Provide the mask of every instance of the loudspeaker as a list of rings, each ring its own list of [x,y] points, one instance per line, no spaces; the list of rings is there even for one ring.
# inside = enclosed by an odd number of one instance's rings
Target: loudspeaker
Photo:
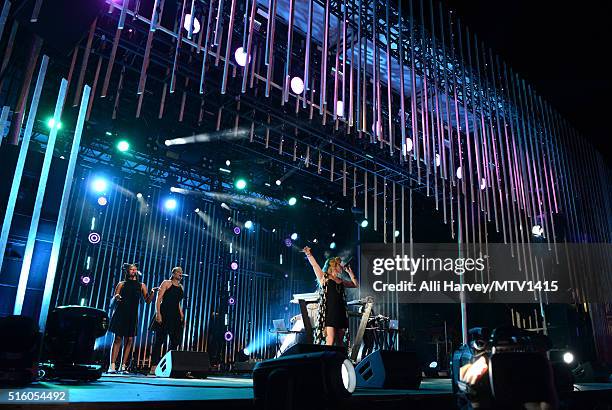
[[[180,351],[172,350],[167,352],[158,364],[155,371],[155,375],[159,377],[180,378],[207,378],[210,368],[210,361],[209,354],[206,352]]]
[[[317,344],[312,344],[298,343],[288,348],[281,356],[282,357],[301,354],[330,351],[331,352],[337,352],[346,356],[346,348],[339,346],[332,346]]]
[[[410,389],[418,389],[422,378],[419,364],[415,352],[406,352],[377,350],[364,358],[355,368],[358,387],[377,388]]]

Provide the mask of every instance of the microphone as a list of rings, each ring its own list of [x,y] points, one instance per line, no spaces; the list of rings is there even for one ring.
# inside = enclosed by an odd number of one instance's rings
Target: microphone
[[[182,277],[187,277],[190,275],[186,274],[182,274]]]
[[[342,264],[343,268],[349,265],[350,262],[352,261],[353,257],[352,255],[347,261]]]
[[[143,274],[139,271],[137,271],[137,275],[139,276],[143,276]]]

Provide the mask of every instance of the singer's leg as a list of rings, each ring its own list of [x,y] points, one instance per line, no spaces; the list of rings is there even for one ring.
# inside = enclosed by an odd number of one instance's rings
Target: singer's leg
[[[132,349],[133,343],[133,337],[127,337],[126,340],[124,347],[122,365],[122,369],[120,369],[124,371],[127,370],[127,366],[131,356],[130,355]]]
[[[167,337],[166,332],[161,329],[156,331],[155,332],[154,343],[152,348],[151,363],[151,373],[154,373],[156,367],[160,359],[162,346]]]
[[[344,339],[345,329],[336,329],[336,339],[335,341],[337,346],[343,346],[344,344]]]
[[[168,350],[175,350],[179,348],[181,344],[182,334],[182,330],[180,327],[173,330],[173,332],[169,335],[170,337],[170,342]]]
[[[115,370],[115,366],[119,352],[121,348],[122,342],[122,337],[115,334],[112,347],[111,352],[110,362],[108,371],[110,372],[114,372]]]
[[[334,327],[328,326],[325,328],[326,336],[325,334],[326,345],[330,346],[334,344],[336,336],[336,330]]]

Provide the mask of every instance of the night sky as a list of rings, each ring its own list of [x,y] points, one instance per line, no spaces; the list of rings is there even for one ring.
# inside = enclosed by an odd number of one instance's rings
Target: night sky
[[[444,4],[453,9],[481,40],[499,54],[567,119],[574,125],[576,129],[595,145],[610,164],[612,160],[608,141],[612,136],[609,125],[612,114],[612,69],[607,61],[612,50],[612,2],[601,0],[583,0],[579,2],[569,2],[545,0],[443,0]]]

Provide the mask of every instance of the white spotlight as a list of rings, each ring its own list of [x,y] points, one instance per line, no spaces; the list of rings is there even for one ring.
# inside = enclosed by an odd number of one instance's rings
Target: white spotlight
[[[406,138],[405,150],[407,151],[407,152],[412,150],[413,148],[413,142],[411,138]]]
[[[191,25],[192,18],[191,14],[186,14],[184,18],[184,25],[183,27],[188,33]],[[192,34],[197,34],[200,30],[200,23],[197,18],[193,17],[193,27]]]
[[[301,94],[304,90],[304,83],[302,79],[297,76],[292,78],[290,83],[291,89],[295,94]]]
[[[435,164],[436,166],[440,166],[441,160],[440,154],[435,154]]]
[[[234,55],[236,63],[240,66],[243,67],[247,64],[247,54],[245,50],[241,47],[240,47],[235,51]],[[250,61],[250,55],[249,57],[249,63]]]
[[[230,166],[231,165],[231,161],[230,160],[226,160],[225,162],[226,166]]]
[[[195,210],[195,213],[199,213],[200,211],[199,207],[198,209],[197,207]]]
[[[245,228],[247,229],[251,229],[253,226],[253,222],[251,220],[247,220],[244,225]]]
[[[460,167],[458,167],[456,171],[456,176],[458,179],[462,179],[462,168]]]
[[[567,352],[563,354],[563,359],[565,363],[570,364],[574,361],[574,356],[571,352]]]
[[[354,392],[356,385],[356,375],[354,367],[351,361],[347,359],[345,359],[341,366],[341,375],[344,387],[350,393]]]
[[[400,232],[399,230],[395,230],[394,235],[396,238],[400,236]]]
[[[280,180],[276,180],[275,183],[278,187],[279,186],[282,184],[282,181]]]
[[[291,240],[297,240],[298,238],[298,234],[296,233],[292,233],[291,238],[290,236]]]
[[[480,189],[482,190],[486,189],[487,183],[486,185],[486,180],[483,176],[483,178],[481,178]]]
[[[143,197],[142,192],[141,194],[140,192],[136,194],[136,196],[139,200],[140,199]]]

